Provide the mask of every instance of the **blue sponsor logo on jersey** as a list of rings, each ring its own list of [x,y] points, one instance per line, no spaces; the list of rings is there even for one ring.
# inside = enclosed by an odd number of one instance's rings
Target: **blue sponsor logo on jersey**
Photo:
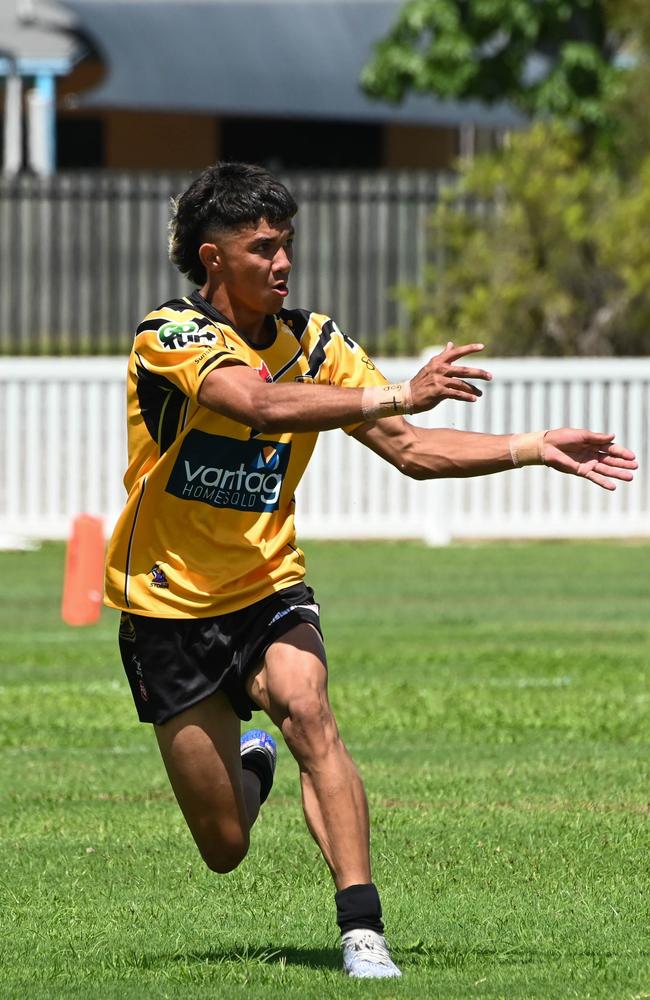
[[[187,435],[181,447],[166,487],[167,492],[181,499],[199,501],[214,507],[253,512],[270,512],[278,509],[280,494],[290,457],[291,444],[258,440],[237,440],[192,429]]]

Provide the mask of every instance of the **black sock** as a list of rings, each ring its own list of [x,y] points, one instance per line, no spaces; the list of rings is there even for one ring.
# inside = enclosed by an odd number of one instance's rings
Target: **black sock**
[[[335,895],[337,914],[337,922],[342,934],[354,929],[368,929],[383,935],[382,911],[378,892],[374,883],[353,885],[339,891]]]
[[[269,795],[273,781],[273,775],[266,756],[263,752],[253,751],[242,757],[242,769],[247,770],[254,774],[259,780],[260,786],[260,804],[264,803]]]
[[[259,798],[261,803],[261,790],[262,784],[259,775],[253,770],[249,768],[242,768],[248,777],[244,779],[245,785],[247,780],[252,782],[252,787]]]

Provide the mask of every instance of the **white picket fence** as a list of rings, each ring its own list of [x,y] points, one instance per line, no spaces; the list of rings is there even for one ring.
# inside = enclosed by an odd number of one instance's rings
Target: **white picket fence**
[[[405,478],[341,431],[323,433],[298,495],[298,531],[302,538],[421,538],[435,545],[462,538],[599,537],[650,537],[650,359],[501,359],[485,361],[496,377],[478,404],[444,403],[430,414],[414,418],[419,424],[495,433],[569,425],[616,432],[618,440],[636,451],[641,466],[633,484],[624,484],[612,495],[587,483],[537,467],[473,479],[418,483]],[[81,512],[102,516],[109,532],[124,502],[121,478],[126,464],[124,387],[126,362],[118,358],[0,358],[0,545],[17,544],[21,540],[68,537],[72,517]],[[417,371],[420,360],[401,358],[377,363],[390,379],[401,379]]]

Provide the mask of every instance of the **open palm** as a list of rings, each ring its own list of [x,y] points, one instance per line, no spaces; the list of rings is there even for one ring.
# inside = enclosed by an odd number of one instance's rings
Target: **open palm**
[[[633,479],[633,472],[638,466],[633,452],[613,442],[614,435],[598,433],[583,429],[563,428],[547,431],[544,437],[542,447],[542,456],[544,464],[561,472],[582,477],[607,490],[616,490],[616,484],[613,480],[629,481]]]

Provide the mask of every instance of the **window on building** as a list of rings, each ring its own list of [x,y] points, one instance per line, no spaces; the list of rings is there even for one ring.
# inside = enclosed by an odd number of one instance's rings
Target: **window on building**
[[[379,124],[343,123],[335,121],[252,119],[223,119],[221,126],[221,155],[223,159],[258,163],[273,169],[328,168],[376,168],[382,165],[382,138],[383,126]]]
[[[104,166],[105,154],[104,122],[101,118],[81,117],[59,117],[57,124],[57,169],[92,169]]]

